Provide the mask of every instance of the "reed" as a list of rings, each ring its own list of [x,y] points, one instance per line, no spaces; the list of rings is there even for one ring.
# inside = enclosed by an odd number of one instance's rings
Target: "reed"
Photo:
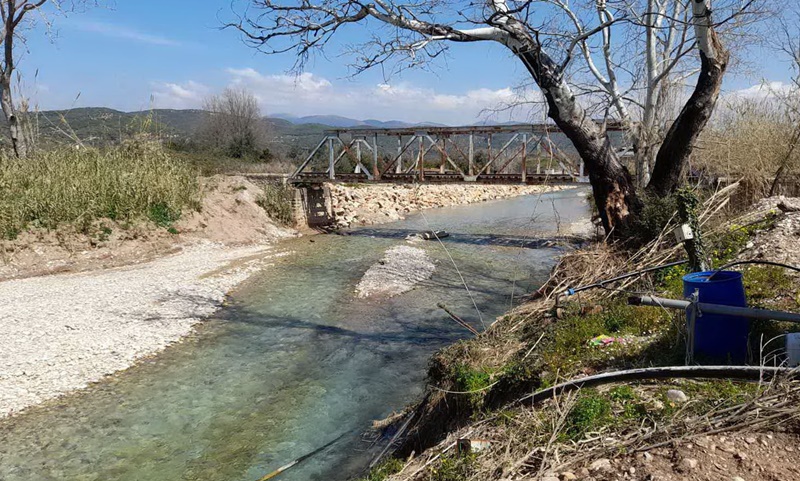
[[[37,227],[51,229],[67,224],[87,229],[95,219],[104,218],[121,221],[133,221],[149,219],[160,225],[166,225],[176,220],[185,208],[197,209],[201,205],[197,171],[185,163],[174,159],[157,143],[142,141],[130,141],[114,148],[64,147],[47,151],[39,151],[24,160],[7,157],[0,159],[0,238],[13,238],[24,229]]]

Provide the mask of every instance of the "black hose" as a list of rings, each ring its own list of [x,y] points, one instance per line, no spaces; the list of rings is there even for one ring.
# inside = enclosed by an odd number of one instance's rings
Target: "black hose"
[[[746,260],[744,261],[739,261],[726,264],[719,268],[714,270],[713,274],[707,278],[710,281],[716,275],[720,272],[733,266],[750,264],[769,265],[779,267],[781,267],[799,272],[800,272],[800,268],[786,264],[771,261],[753,260]]]
[[[788,374],[790,378],[800,378],[800,370],[792,368],[752,366],[675,366],[673,367],[659,367],[627,370],[605,373],[571,380],[534,393],[519,399],[517,403],[527,402],[533,404],[552,398],[563,393],[577,390],[582,388],[623,381],[674,378],[734,379],[755,381],[774,377],[780,374]]]
[[[626,274],[592,284],[575,288],[566,289],[566,295],[573,295],[579,292],[590,289],[603,287],[607,284],[639,275],[676,266],[688,263],[688,260],[684,260],[651,267],[638,271]]]

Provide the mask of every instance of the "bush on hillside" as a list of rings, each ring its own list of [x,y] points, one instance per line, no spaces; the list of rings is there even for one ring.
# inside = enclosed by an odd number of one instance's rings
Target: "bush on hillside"
[[[196,170],[185,163],[173,159],[158,144],[134,141],[118,147],[100,150],[92,148],[67,148],[38,152],[33,156],[22,160],[8,157],[0,159],[0,238],[12,238],[25,228],[32,227],[55,228],[63,224],[71,224],[83,229],[99,218],[128,221],[157,217],[156,222],[162,224],[168,219],[173,222],[184,208],[199,208],[200,192]]]

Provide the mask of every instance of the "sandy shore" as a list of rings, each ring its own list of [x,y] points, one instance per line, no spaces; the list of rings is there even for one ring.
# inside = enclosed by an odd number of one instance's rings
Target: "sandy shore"
[[[139,358],[156,353],[190,333],[195,324],[214,313],[222,304],[227,293],[254,272],[284,253],[270,246],[231,247],[206,242],[185,248],[183,252],[134,266],[74,274],[56,275],[0,282],[0,334],[0,417],[8,416],[32,405],[82,387],[109,374],[129,367]]]

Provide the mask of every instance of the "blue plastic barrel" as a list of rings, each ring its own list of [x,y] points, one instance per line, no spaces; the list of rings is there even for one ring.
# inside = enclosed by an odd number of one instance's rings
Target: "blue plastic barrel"
[[[695,321],[695,356],[718,362],[729,362],[740,364],[746,360],[750,321],[746,318],[726,315],[702,313]],[[688,298],[699,289],[699,302],[742,307],[747,307],[746,298],[741,273],[732,271],[719,271],[715,272],[701,272],[688,274],[683,277],[684,297]]]

